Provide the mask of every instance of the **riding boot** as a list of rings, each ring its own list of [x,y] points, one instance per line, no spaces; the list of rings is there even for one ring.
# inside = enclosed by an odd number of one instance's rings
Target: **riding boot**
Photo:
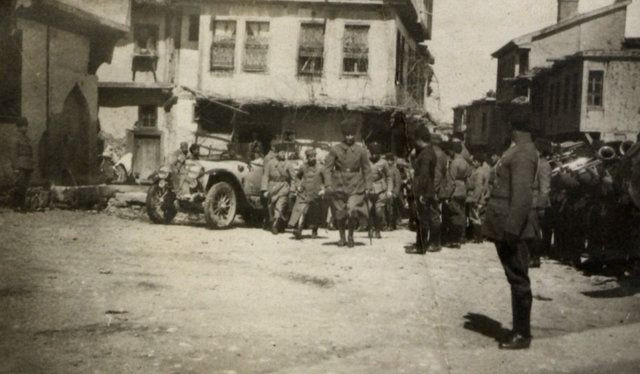
[[[337,245],[341,247],[345,246],[346,242],[345,235],[345,223],[346,219],[339,219],[338,221],[337,219],[337,224],[339,232],[340,238]]]
[[[441,230],[439,225],[434,225],[430,227],[429,244],[429,251],[432,252],[437,252],[441,251],[442,247],[441,242]]]
[[[355,220],[351,217],[348,221],[348,230],[347,245],[349,248],[353,248],[355,246],[354,237],[353,235],[356,224]]]
[[[294,231],[294,235],[295,239],[299,240],[302,239],[302,232],[304,224],[304,215],[302,215],[298,221],[296,229]]]
[[[318,234],[318,228],[317,226],[313,226],[312,229],[312,237],[313,239],[317,238]]]
[[[279,219],[277,218],[275,219],[274,220],[271,229],[272,234],[277,235],[279,232],[279,225],[278,227]]]

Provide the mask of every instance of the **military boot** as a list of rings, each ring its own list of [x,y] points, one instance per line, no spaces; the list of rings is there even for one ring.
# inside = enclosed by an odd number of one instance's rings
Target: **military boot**
[[[275,219],[272,224],[271,229],[272,234],[277,235],[279,233],[279,229],[278,225],[279,221],[278,219]]]
[[[294,235],[295,239],[300,240],[302,239],[302,229],[304,225],[304,216],[301,216],[295,229],[294,230]]]
[[[442,247],[441,242],[441,230],[439,225],[435,225],[430,228],[429,246],[429,252],[437,252],[441,251]]]
[[[347,246],[352,249],[355,245],[354,238],[353,234],[354,236],[355,223],[353,219],[349,219],[348,222],[348,229]]]
[[[345,246],[346,242],[345,229],[345,220],[338,220],[337,222],[340,238],[337,245],[340,247],[341,247]]]
[[[313,239],[316,239],[318,236],[318,228],[317,226],[313,226],[312,229],[312,235],[311,235]]]

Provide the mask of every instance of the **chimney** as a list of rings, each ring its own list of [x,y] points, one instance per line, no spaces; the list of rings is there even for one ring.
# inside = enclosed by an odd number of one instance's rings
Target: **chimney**
[[[558,0],[558,5],[557,22],[559,23],[564,20],[572,17],[578,14],[579,0]]]

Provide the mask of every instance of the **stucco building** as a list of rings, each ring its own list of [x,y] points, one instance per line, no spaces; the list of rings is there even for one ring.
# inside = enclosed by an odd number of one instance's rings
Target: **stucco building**
[[[19,116],[26,117],[30,124],[27,135],[31,138],[37,164],[34,177],[36,183],[46,179],[58,184],[90,183],[96,173],[97,153],[98,80],[95,73],[99,65],[110,59],[115,42],[128,32],[129,12],[129,0],[116,0],[105,2],[98,0],[14,0],[0,2],[0,95],[0,184],[8,184],[12,181],[11,161],[14,152],[13,145],[16,133],[15,122]]]
[[[489,139],[489,148],[499,150],[507,142],[509,123],[514,120],[531,119],[541,134],[554,137],[556,133],[544,133],[549,128],[537,120],[536,114],[532,112],[531,81],[538,72],[553,65],[554,61],[585,51],[597,50],[604,51],[621,51],[625,40],[626,23],[628,18],[627,9],[632,2],[628,0],[612,0],[612,4],[584,13],[579,13],[579,0],[558,0],[558,10],[557,23],[511,40],[493,53],[492,57],[497,59],[496,105],[492,125],[492,135]],[[468,131],[477,132],[483,123],[477,118],[469,123]]]
[[[183,141],[193,142],[196,134],[207,134],[208,146],[226,149],[226,143],[214,139],[232,139],[240,143],[248,142],[254,132],[266,146],[286,129],[294,129],[299,140],[336,141],[340,139],[339,122],[350,117],[360,125],[360,137],[387,143],[390,114],[398,108],[424,114],[424,102],[433,60],[424,42],[431,37],[432,0],[284,1],[203,0],[199,1],[136,1],[132,14],[132,32],[117,43],[112,63],[100,67],[100,119],[102,127],[116,141],[124,142],[134,154],[134,166],[143,178]]]
[[[629,49],[620,51],[587,51],[574,54],[558,60],[549,68],[540,70],[534,75],[531,87],[531,99],[534,122],[546,136],[556,140],[574,139],[582,133],[588,133],[605,141],[614,141],[635,140],[640,128],[640,49]]]

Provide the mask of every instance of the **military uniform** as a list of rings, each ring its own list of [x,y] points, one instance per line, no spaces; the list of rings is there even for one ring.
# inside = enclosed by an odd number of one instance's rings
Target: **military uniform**
[[[380,158],[374,163],[372,163],[372,188],[370,210],[369,214],[373,216],[373,223],[376,237],[380,239],[380,231],[382,227],[387,205],[390,204],[392,195],[393,181],[390,169],[386,160]]]
[[[484,200],[489,182],[490,168],[488,164],[484,163],[483,164],[474,169],[469,178],[468,182],[467,198],[466,202],[468,207],[469,218],[472,228],[473,236],[475,242],[482,242],[482,220],[484,208]]]
[[[15,146],[15,159],[13,167],[15,174],[14,205],[14,209],[23,211],[27,209],[26,202],[26,197],[31,175],[34,169],[34,165],[33,152],[30,139],[26,134],[19,132],[16,139]]]
[[[496,165],[493,188],[488,202],[485,221],[483,225],[484,235],[495,244],[508,281],[511,287],[513,319],[513,334],[511,340],[500,347],[514,349],[528,347],[530,340],[530,317],[532,302],[532,295],[528,273],[529,251],[532,243],[537,237],[538,227],[536,213],[533,204],[533,189],[538,160],[538,155],[529,133],[525,131],[514,131],[515,146],[508,149]]]
[[[278,225],[280,220],[284,220],[284,214],[290,189],[291,176],[286,160],[281,160],[277,158],[273,158],[267,163],[263,173],[262,179],[261,190],[267,193],[267,201],[270,214],[269,214],[272,219],[272,232],[278,233]]]
[[[430,218],[431,222],[429,244],[437,249],[441,247],[441,241],[443,218],[443,212],[442,208],[444,203],[450,196],[450,189],[449,182],[447,177],[448,171],[449,156],[441,149],[441,136],[438,134],[432,134],[432,148],[436,157],[433,182],[434,184],[434,192],[436,200],[431,209]]]
[[[325,159],[325,166],[331,177],[332,205],[332,211],[340,231],[340,244],[344,244],[344,231],[348,222],[349,236],[349,244],[353,246],[353,231],[358,224],[358,220],[363,217],[368,218],[365,199],[365,191],[372,189],[371,167],[366,149],[362,146],[355,143],[350,145],[343,141],[333,147]]]
[[[386,215],[387,225],[389,230],[396,230],[399,218],[400,212],[401,200],[402,186],[403,182],[401,173],[396,163],[387,161],[389,162],[389,169],[391,174],[392,186],[392,196],[390,200],[386,206]]]
[[[550,220],[548,216],[548,212],[551,205],[550,199],[551,183],[551,167],[549,161],[540,154],[538,162],[536,178],[534,183],[533,200],[533,205],[536,210],[538,220],[541,230],[540,234],[541,238],[533,249],[532,257],[534,266],[539,266],[539,258],[543,255],[549,255],[552,236],[552,228]]]
[[[296,188],[296,199],[294,203],[289,221],[289,226],[293,226],[298,225],[298,233],[300,233],[305,223],[311,225],[315,234],[318,226],[322,224],[322,203],[320,194],[326,184],[329,180],[328,174],[323,166],[318,164],[312,165],[305,163],[299,169],[296,174],[295,182]]]
[[[435,178],[437,163],[437,155],[431,145],[427,145],[419,151],[413,163],[414,171],[414,182],[413,189],[418,218],[418,224],[416,232],[416,248],[419,253],[424,253],[431,244],[430,250],[435,251],[440,250],[439,233],[441,223],[438,216],[438,202],[436,201]]]
[[[471,173],[471,168],[460,152],[454,155],[449,165],[448,174],[453,190],[449,199],[444,205],[446,219],[445,224],[447,228],[447,239],[451,241],[452,246],[459,246],[464,239],[466,226],[466,208],[465,204],[466,196],[466,181]]]

